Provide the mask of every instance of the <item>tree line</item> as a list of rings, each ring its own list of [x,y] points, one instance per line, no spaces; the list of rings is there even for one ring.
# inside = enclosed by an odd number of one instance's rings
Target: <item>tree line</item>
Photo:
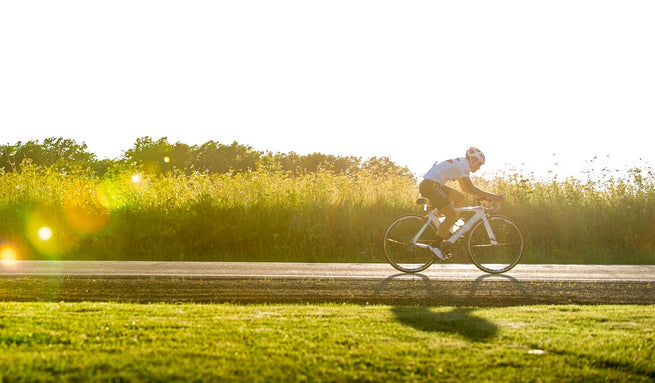
[[[396,164],[387,157],[374,157],[367,159],[354,156],[340,156],[318,153],[300,155],[294,152],[282,153],[255,150],[251,146],[240,144],[235,141],[230,144],[224,144],[217,141],[209,141],[201,145],[190,145],[180,142],[170,143],[166,137],[156,139],[146,136],[137,139],[133,146],[124,152],[121,157],[113,159],[98,159],[94,153],[89,152],[86,143],[79,143],[72,139],[50,137],[41,141],[37,140],[0,145],[0,171],[9,172],[20,172],[28,165],[49,167],[59,171],[70,171],[76,169],[88,169],[101,177],[114,166],[134,166],[149,174],[163,174],[177,171],[189,174],[193,172],[208,173],[240,173],[265,169],[301,174],[322,171],[330,171],[336,174],[355,174],[361,171],[365,171],[375,174],[391,174],[403,176],[411,176],[409,169]]]

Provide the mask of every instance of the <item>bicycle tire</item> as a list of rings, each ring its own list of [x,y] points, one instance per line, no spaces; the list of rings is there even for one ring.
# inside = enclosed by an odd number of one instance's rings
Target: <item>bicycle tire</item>
[[[498,274],[506,272],[510,270],[517,265],[523,254],[524,248],[523,237],[517,225],[507,217],[501,216],[490,216],[488,220],[497,242],[495,245],[491,244],[490,239],[483,221],[479,222],[471,231],[468,238],[468,253],[473,263],[482,271],[493,274]]]
[[[410,273],[414,273],[422,271],[429,267],[434,261],[435,256],[429,249],[419,247],[412,243],[412,240],[427,221],[427,218],[415,215],[407,215],[398,218],[391,223],[385,233],[384,238],[384,247],[385,255],[388,261],[393,267],[402,272]],[[436,229],[431,223],[421,236],[418,242],[423,244],[436,245]]]

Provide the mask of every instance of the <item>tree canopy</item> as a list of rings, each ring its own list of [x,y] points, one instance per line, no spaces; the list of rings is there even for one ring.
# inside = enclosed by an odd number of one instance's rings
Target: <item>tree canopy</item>
[[[375,157],[364,160],[360,157],[352,156],[340,156],[318,153],[300,155],[294,152],[284,153],[275,153],[268,151],[259,151],[235,141],[230,144],[224,144],[217,141],[209,141],[201,145],[190,145],[180,142],[170,143],[167,137],[156,139],[146,136],[137,139],[131,148],[125,151],[121,157],[114,159],[98,159],[96,155],[88,151],[87,145],[71,139],[50,137],[40,141],[19,142],[0,146],[0,170],[7,172],[19,172],[28,164],[53,168],[60,171],[70,171],[74,169],[88,169],[101,176],[114,165],[133,165],[150,174],[163,174],[173,171],[211,173],[239,173],[261,169],[267,169],[285,171],[295,174],[312,173],[320,171],[330,171],[336,173],[354,174],[360,171],[366,171],[376,174],[392,174],[412,176],[408,168],[397,165],[387,157]]]

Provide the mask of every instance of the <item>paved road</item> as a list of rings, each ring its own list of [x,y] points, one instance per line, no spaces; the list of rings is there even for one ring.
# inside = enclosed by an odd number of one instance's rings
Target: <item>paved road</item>
[[[173,262],[87,261],[19,261],[14,263],[0,263],[0,276],[97,276],[150,277],[171,276],[192,278],[199,277],[304,278],[355,279],[385,279],[397,274],[405,278],[422,279],[426,277],[435,280],[473,280],[487,275],[472,265],[460,264],[435,264],[419,276],[399,273],[388,264],[318,263],[276,263],[242,262],[231,263],[215,262]],[[518,265],[500,279],[510,278],[521,281],[557,281],[580,282],[584,281],[605,282],[655,282],[655,266],[611,266],[589,265]]]
[[[422,274],[412,275],[400,273],[387,264],[329,264],[271,263],[158,262],[35,261],[20,261],[12,263],[0,263],[0,300],[65,300],[69,301],[92,300],[105,300],[139,302],[195,302],[276,303],[331,302],[398,304],[512,305],[517,304],[579,303],[583,304],[614,303],[655,304],[655,266],[527,265],[519,265],[507,274],[496,276],[483,273],[471,265],[447,264],[435,264]]]

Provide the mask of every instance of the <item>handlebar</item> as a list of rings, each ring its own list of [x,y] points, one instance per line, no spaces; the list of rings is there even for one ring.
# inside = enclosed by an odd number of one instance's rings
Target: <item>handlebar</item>
[[[478,199],[477,201],[479,205],[483,207],[486,210],[493,210],[497,209],[502,202],[503,201],[494,201],[490,200]]]

